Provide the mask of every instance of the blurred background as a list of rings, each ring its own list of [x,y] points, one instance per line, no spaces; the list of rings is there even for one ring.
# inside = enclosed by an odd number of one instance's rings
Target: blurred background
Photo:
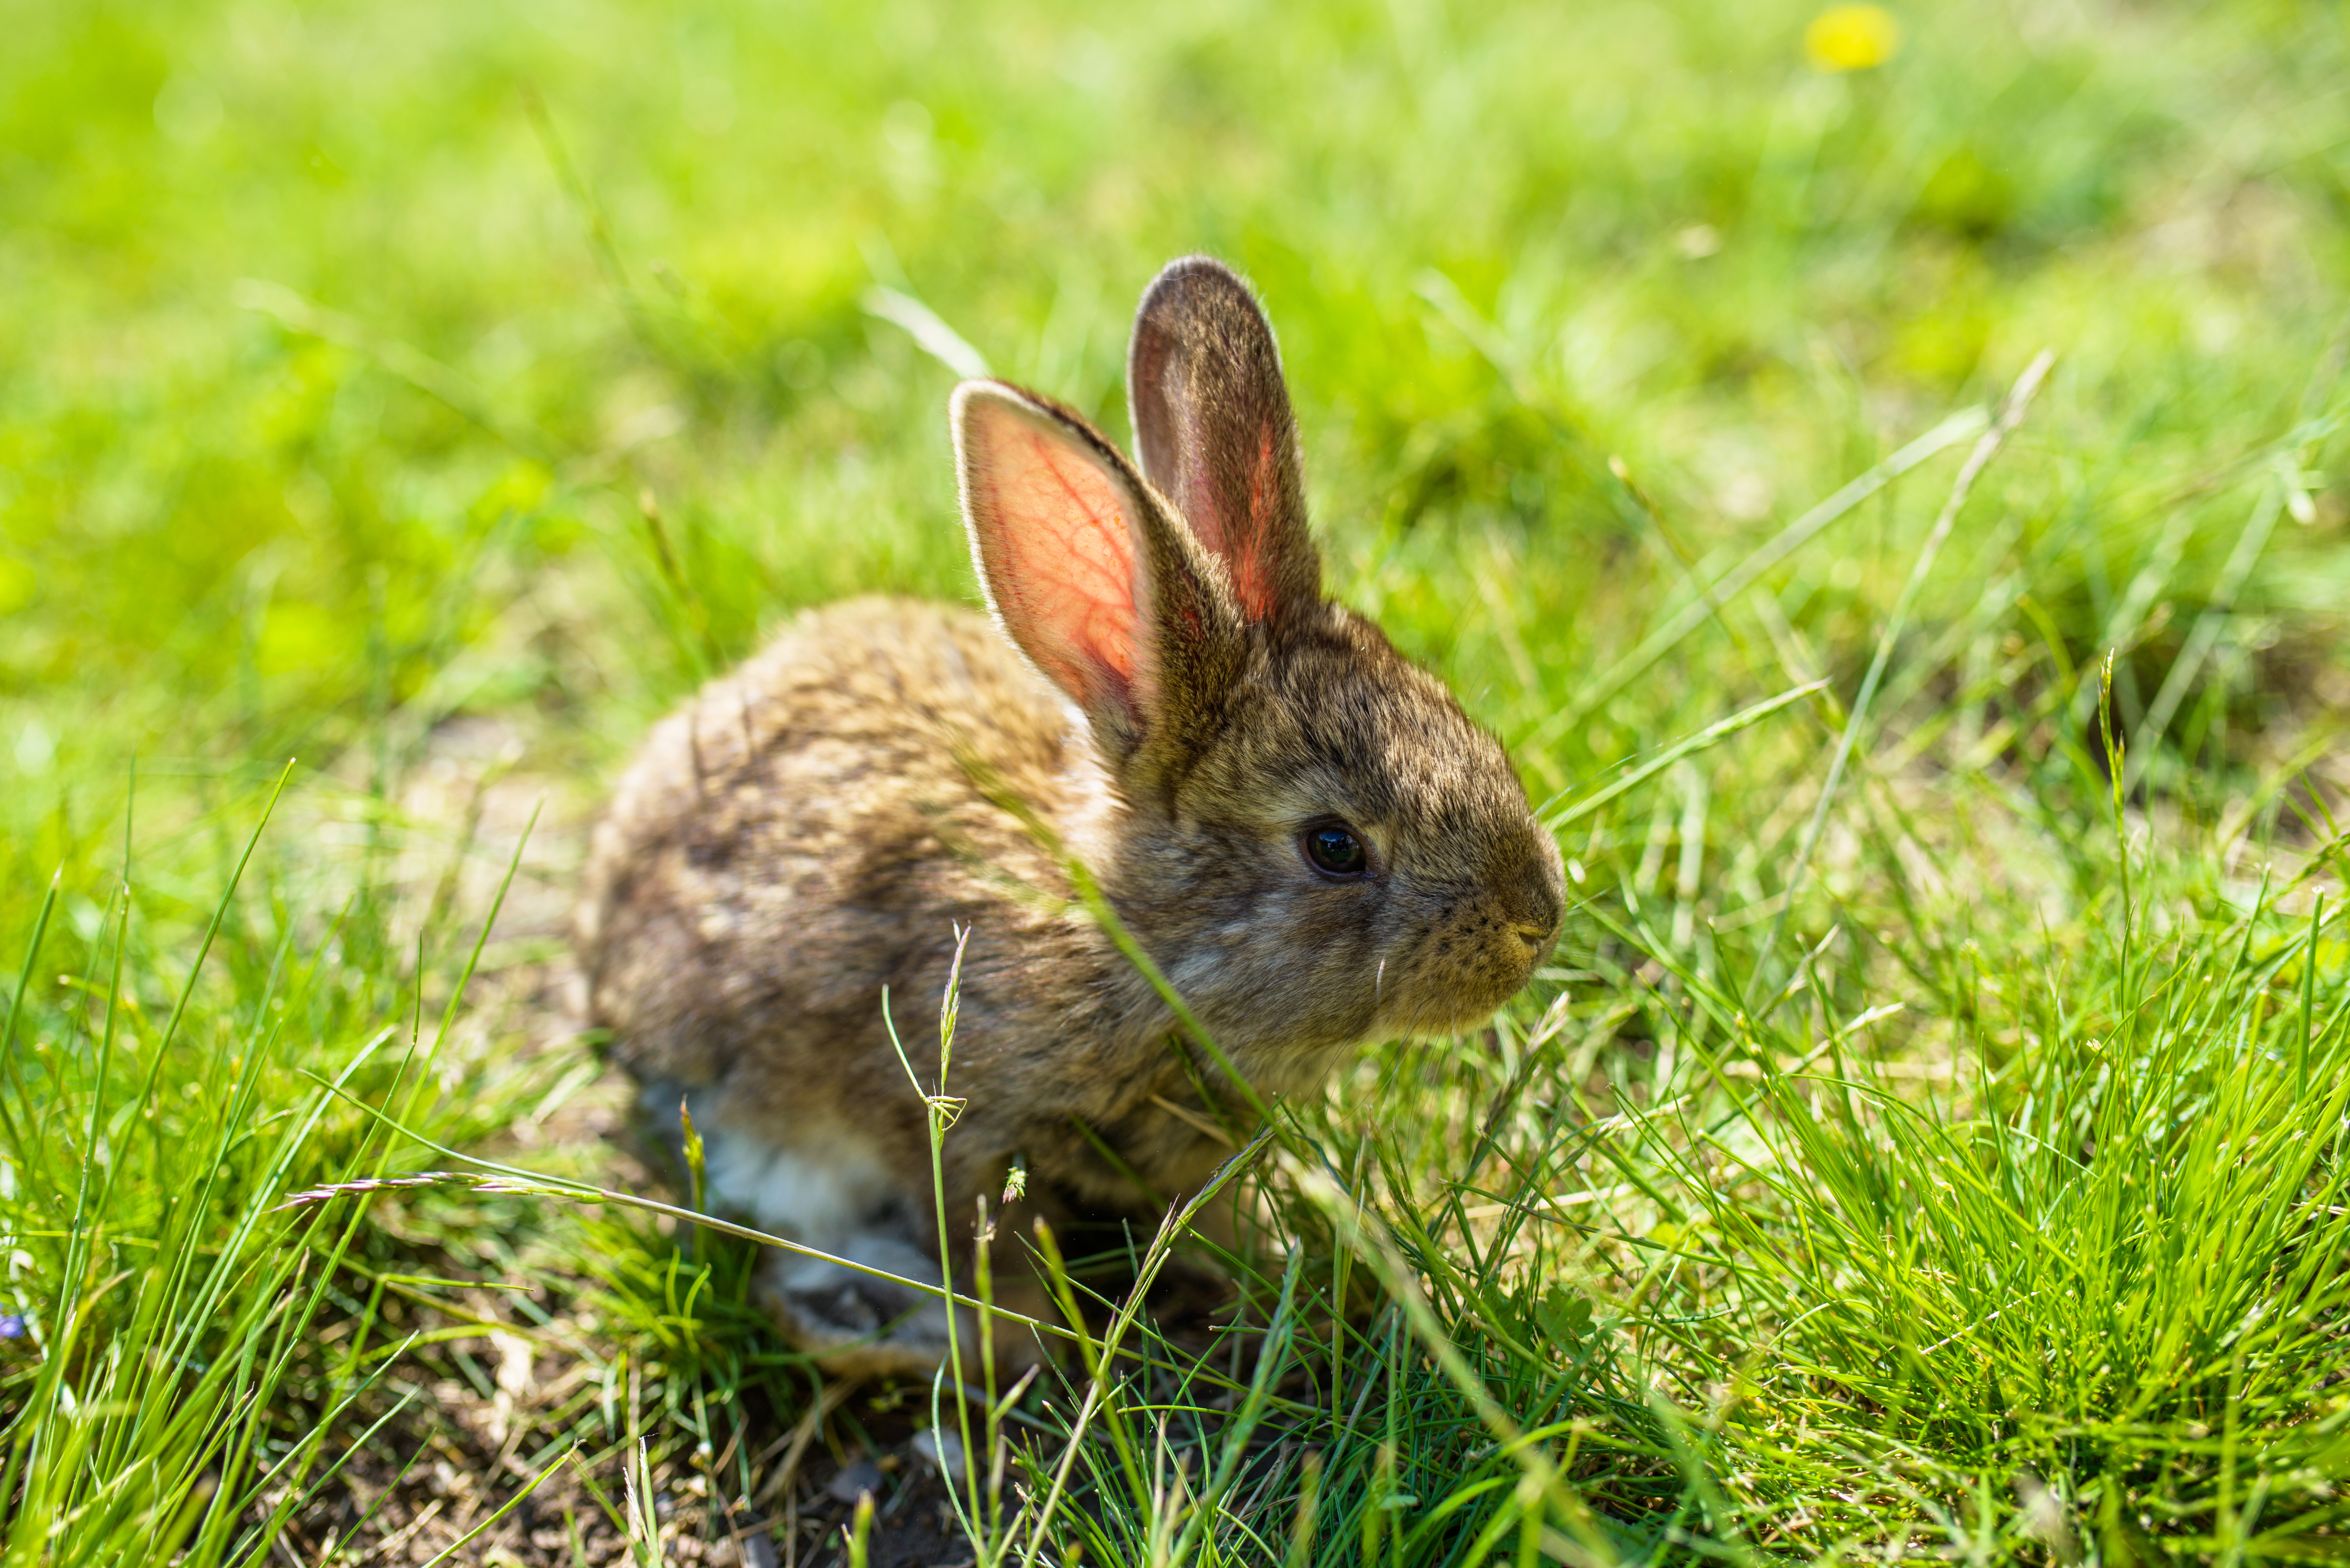
[[[2048,4],[1822,14],[1806,5],[1191,5],[1123,16],[1046,5],[9,5],[0,161],[0,696],[12,744],[11,879],[38,879],[98,820],[125,757],[334,761],[374,713],[402,712],[395,753],[459,713],[508,715],[564,767],[603,768],[652,712],[802,603],[875,587],[972,597],[953,515],[942,402],[961,356],[1076,403],[1122,437],[1123,327],[1142,283],[1171,254],[1214,251],[1258,283],[1284,338],[1336,586],[1421,655],[1471,676],[1471,707],[1514,739],[1628,639],[1689,558],[1754,541],[2052,348],[2060,369],[2010,471],[2034,504],[1996,553],[1965,536],[1928,590],[1929,618],[1972,607],[1988,578],[2020,568],[2074,652],[2090,658],[2144,561],[2164,566],[2124,681],[2157,680],[2222,574],[2242,519],[2218,476],[2327,403],[2339,339],[2350,130],[2339,16],[2321,6]],[[2334,618],[2350,598],[2340,499],[2314,485],[2310,511],[2276,530],[2232,598],[2234,685],[2194,734],[2346,694]],[[1876,506],[1783,572],[1785,618],[1833,659],[1864,645],[1915,547],[1909,519]],[[1632,739],[1606,733],[1524,759],[1547,793]],[[1682,696],[1670,672],[1638,692],[1643,731]],[[1661,535],[1607,468],[1615,456],[1654,506]],[[1501,647],[1497,593],[1526,631]]]

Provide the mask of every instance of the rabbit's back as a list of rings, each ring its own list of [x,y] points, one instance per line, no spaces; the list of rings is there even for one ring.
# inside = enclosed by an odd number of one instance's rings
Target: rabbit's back
[[[864,1121],[881,1105],[919,1112],[879,1025],[884,986],[908,1020],[936,1007],[958,924],[983,923],[991,948],[1066,942],[1066,923],[1046,909],[1060,889],[1058,868],[986,789],[1030,802],[1051,817],[1076,812],[1107,787],[1069,711],[982,617],[947,606],[867,597],[814,610],[659,724],[621,781],[591,846],[579,929],[592,1023],[612,1033],[615,1055],[641,1079],[730,1086],[730,1099],[790,1098],[796,1119],[829,1113]],[[1025,1002],[1050,1010],[1079,1002],[1032,971]]]

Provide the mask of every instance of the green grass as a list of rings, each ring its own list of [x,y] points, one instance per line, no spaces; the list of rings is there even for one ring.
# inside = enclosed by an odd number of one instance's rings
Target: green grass
[[[827,1392],[749,1304],[749,1248],[638,1208],[455,1178],[283,1207],[296,1191],[468,1167],[421,1141],[597,1189],[645,1185],[607,1138],[620,1096],[565,1023],[561,915],[596,797],[653,716],[806,603],[879,587],[971,599],[942,416],[956,371],[905,326],[910,298],[991,365],[1125,428],[1119,379],[1130,303],[1169,255],[1213,249],[1256,279],[1284,338],[1331,580],[1504,736],[1568,854],[1579,908],[1554,966],[1485,1033],[1378,1050],[1239,1175],[1244,1307],[1204,1336],[1134,1323],[1092,1397],[1082,1355],[972,1434],[1005,1478],[975,1464],[962,1504],[991,1562],[1440,1563],[1911,1556],[1986,1562],[2338,1560],[2350,1485],[2349,951],[2342,924],[2350,544],[2340,470],[2350,400],[2350,50],[2334,11],[2280,3],[1906,9],[1891,61],[1838,76],[1806,62],[1807,5],[1190,5],[1134,18],[1066,5],[39,4],[0,5],[0,627],[1,1283],[5,1563],[354,1561],[399,1520],[402,1552],[567,1563],[832,1508],[807,1479],[930,1423],[927,1390]],[[1983,423],[2043,349],[2054,368],[1960,497]],[[917,1509],[884,1501],[870,1556],[889,1563]]]

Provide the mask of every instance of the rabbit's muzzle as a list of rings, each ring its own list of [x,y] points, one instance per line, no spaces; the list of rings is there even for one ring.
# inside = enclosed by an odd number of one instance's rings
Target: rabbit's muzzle
[[[1388,1031],[1412,1035],[1437,1033],[1477,1023],[1522,988],[1551,950],[1560,930],[1565,907],[1563,878],[1555,865],[1539,860],[1470,888],[1453,889],[1423,902],[1399,952],[1387,959],[1381,979],[1380,1024]]]

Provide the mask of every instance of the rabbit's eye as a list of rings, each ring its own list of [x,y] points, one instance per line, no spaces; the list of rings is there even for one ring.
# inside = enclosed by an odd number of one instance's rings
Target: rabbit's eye
[[[1360,839],[1351,830],[1342,826],[1326,824],[1308,828],[1302,836],[1301,848],[1309,864],[1325,875],[1335,878],[1350,879],[1364,877],[1369,869],[1367,854]]]

